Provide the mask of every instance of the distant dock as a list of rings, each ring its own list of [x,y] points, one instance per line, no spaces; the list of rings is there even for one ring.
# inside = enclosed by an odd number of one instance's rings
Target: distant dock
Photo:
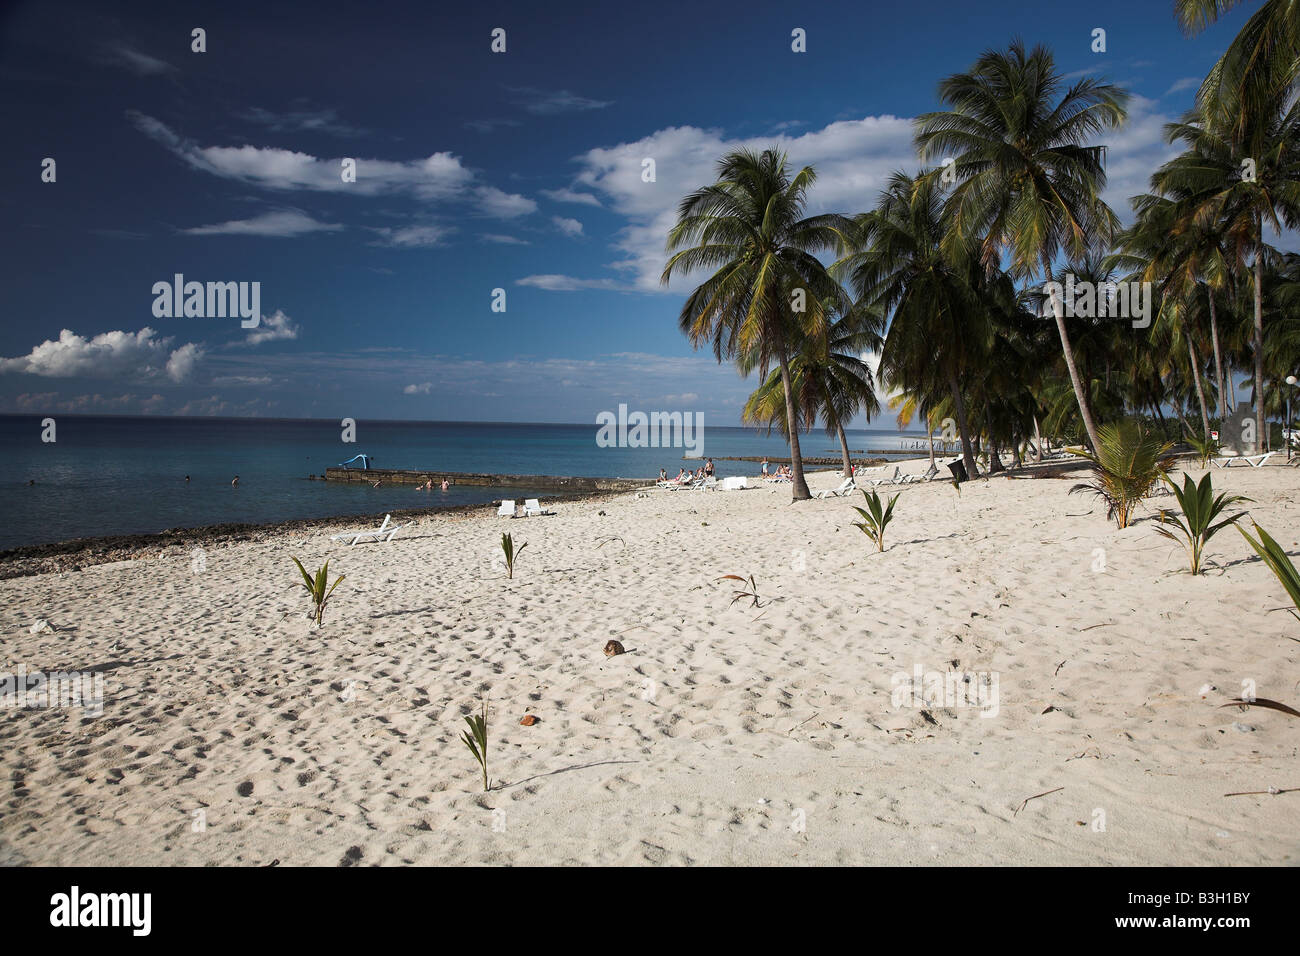
[[[325,480],[342,482],[400,484],[421,485],[431,480],[436,487],[445,479],[451,485],[515,488],[571,494],[631,491],[654,485],[654,479],[585,477],[442,472],[437,471],[331,467],[326,469]]]

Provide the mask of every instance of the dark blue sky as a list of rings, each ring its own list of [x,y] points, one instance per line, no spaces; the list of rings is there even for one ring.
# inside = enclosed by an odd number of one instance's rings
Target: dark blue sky
[[[586,422],[623,401],[634,408],[701,411],[717,424],[735,424],[751,383],[690,348],[675,327],[684,286],[659,289],[664,234],[680,196],[708,181],[718,155],[737,145],[777,144],[820,171],[813,207],[853,213],[868,208],[893,169],[914,169],[909,118],[934,107],[936,82],[1016,35],[1051,46],[1063,72],[1101,74],[1133,91],[1131,122],[1110,139],[1111,202],[1122,215],[1155,166],[1172,154],[1159,129],[1191,104],[1194,87],[1255,4],[1192,40],[1180,35],[1167,2],[981,3],[762,5],[734,3],[472,4],[464,13],[431,3],[194,4],[18,3],[0,18],[0,97],[9,146],[0,153],[3,283],[0,287],[0,410]],[[261,282],[262,325],[246,331],[235,318],[155,318],[151,288],[177,273],[189,280]],[[357,159],[357,182],[339,179],[343,157]],[[506,53],[491,53],[491,31],[506,29]],[[794,28],[807,31],[807,53],[790,51]],[[506,312],[491,311],[492,289],[506,289]],[[1094,28],[1106,30],[1106,53],[1091,52]],[[206,53],[190,50],[195,27],[206,30]],[[640,179],[646,157],[656,160],[656,183]],[[46,157],[57,163],[55,183],[40,181]]]

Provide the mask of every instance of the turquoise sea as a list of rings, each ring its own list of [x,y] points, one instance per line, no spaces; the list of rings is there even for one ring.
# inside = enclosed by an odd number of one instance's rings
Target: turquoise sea
[[[417,492],[412,487],[329,483],[307,479],[362,452],[371,456],[373,467],[497,473],[608,477],[656,477],[661,467],[673,475],[683,464],[683,449],[598,447],[596,425],[357,421],[355,443],[343,443],[339,420],[296,420],[81,416],[61,415],[56,418],[55,442],[42,442],[42,416],[0,416],[0,439],[6,454],[0,481],[0,548],[104,535],[141,533],[235,522],[263,523],[421,507],[450,507],[524,496],[531,490],[454,486],[446,492]],[[703,453],[712,456],[787,456],[785,440],[750,428],[709,426],[704,433]],[[881,449],[925,449],[925,435],[875,429],[849,431],[850,450]],[[801,439],[805,456],[839,456],[838,443],[819,431]],[[718,475],[756,474],[759,466],[750,462],[716,460]]]

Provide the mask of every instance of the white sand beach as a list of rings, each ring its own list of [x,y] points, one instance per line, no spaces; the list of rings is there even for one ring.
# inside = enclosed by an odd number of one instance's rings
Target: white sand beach
[[[556,516],[506,521],[483,512],[426,519],[390,543],[343,547],[316,533],[207,550],[203,574],[184,556],[155,557],[0,582],[3,670],[101,671],[106,687],[101,717],[70,708],[0,710],[7,787],[0,809],[0,863],[124,865],[627,864],[1083,864],[1294,865],[1300,861],[1299,794],[1225,797],[1227,793],[1300,787],[1300,721],[1279,712],[1220,707],[1253,680],[1257,696],[1300,705],[1300,628],[1277,581],[1232,528],[1210,542],[1207,574],[1191,578],[1182,549],[1153,531],[1154,498],[1134,527],[1118,532],[1096,499],[1066,493],[1080,477],[904,485],[882,554],[851,523],[862,496],[791,504],[788,485],[733,492],[656,491],[556,506]],[[1299,470],[1272,466],[1214,471],[1216,489],[1251,495],[1250,514],[1294,555],[1300,535]],[[985,705],[894,706],[895,675],[926,671],[992,675],[997,690]],[[291,556],[345,575],[318,631],[308,623]],[[488,702],[490,793],[459,734],[483,697]],[[502,530],[527,544],[509,581],[498,559]],[[755,577],[760,606],[733,600],[728,574]],[[814,490],[839,483],[829,471],[811,477]],[[608,659],[601,649],[613,638],[628,652]],[[31,634],[34,620],[47,618],[58,630]]]

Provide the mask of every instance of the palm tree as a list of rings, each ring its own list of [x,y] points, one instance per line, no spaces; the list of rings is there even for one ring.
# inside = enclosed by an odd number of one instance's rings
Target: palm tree
[[[979,264],[969,257],[952,260],[943,253],[942,194],[938,182],[930,177],[894,173],[874,210],[857,217],[850,253],[834,265],[833,273],[847,276],[858,303],[892,316],[883,346],[880,364],[881,377],[893,387],[928,395],[945,389],[951,397],[962,445],[963,462],[970,477],[977,475],[960,379],[987,350],[991,332],[986,311],[982,309],[976,285],[984,278]]]
[[[1197,106],[1209,125],[1241,145],[1248,145],[1253,118],[1293,87],[1300,69],[1300,0],[1266,0],[1251,17],[1207,75],[1197,94]],[[1175,15],[1185,33],[1195,36],[1242,0],[1175,0]],[[1244,155],[1254,155],[1248,148]]]
[[[951,230],[944,244],[975,243],[985,267],[992,270],[1004,255],[1016,279],[1048,272],[1059,252],[1076,261],[1106,244],[1119,222],[1100,196],[1106,182],[1103,145],[1087,145],[1093,136],[1125,122],[1128,93],[1115,86],[1084,78],[1065,89],[1051,53],[1041,45],[1028,52],[1017,38],[1006,52],[990,50],[981,55],[969,72],[953,75],[940,82],[939,97],[950,109],[917,117],[915,142],[925,162],[956,154],[952,169],[958,181],[944,208]],[[1098,434],[1075,363],[1060,307],[1055,309],[1062,349],[1088,437],[1096,449]],[[946,166],[930,174],[941,177]]]
[[[713,273],[690,294],[680,313],[679,326],[696,348],[710,341],[718,361],[738,358],[764,375],[774,364],[780,372],[787,422],[797,422],[791,364],[801,343],[823,341],[828,320],[826,302],[849,308],[843,289],[831,278],[816,254],[842,247],[849,222],[839,215],[804,216],[808,191],[817,178],[812,167],[804,167],[792,176],[786,154],[771,148],[760,153],[742,149],[724,156],[717,165],[717,181],[686,196],[679,205],[678,220],[669,233],[666,249],[672,254],[660,278],[666,286],[674,274],[709,269]],[[794,501],[811,498],[804,475],[797,427],[789,430]]]
[[[858,412],[865,412],[869,419],[879,412],[879,402],[875,392],[872,370],[862,357],[865,352],[879,349],[881,342],[879,316],[856,309],[840,317],[828,328],[826,343],[801,349],[791,362],[791,375],[799,429],[811,430],[820,414],[828,434],[838,438],[842,453],[844,476],[851,474],[852,466],[844,427]],[[773,369],[763,383],[750,397],[742,414],[742,422],[776,426],[786,436],[790,432],[779,370]]]
[[[1264,240],[1263,229],[1265,222],[1276,231],[1300,224],[1300,101],[1276,102],[1273,108],[1250,118],[1251,126],[1246,135],[1256,151],[1244,156],[1238,143],[1206,124],[1204,117],[1194,111],[1179,122],[1166,126],[1168,140],[1185,144],[1185,151],[1158,169],[1151,182],[1162,194],[1180,197],[1174,228],[1184,232],[1217,228],[1233,262],[1243,266],[1248,257],[1252,260],[1254,304],[1254,332],[1253,351],[1255,406],[1259,427],[1265,431],[1262,405],[1264,376],[1263,277],[1270,250]]]

